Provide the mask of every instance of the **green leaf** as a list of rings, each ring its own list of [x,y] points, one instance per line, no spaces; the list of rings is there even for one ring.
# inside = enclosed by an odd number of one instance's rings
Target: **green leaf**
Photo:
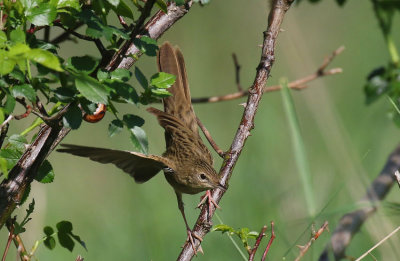
[[[113,90],[114,90],[116,94],[122,98],[127,102],[133,104],[137,104],[137,103],[139,100],[138,94],[134,88],[128,84],[124,83],[112,82],[114,83],[108,84]]]
[[[79,0],[58,0],[57,7],[57,9],[66,8],[72,8],[76,10],[77,11],[81,11]]]
[[[7,162],[7,168],[9,169],[13,168],[18,161],[22,155],[22,153],[15,149],[11,149],[8,148],[0,150],[0,158],[2,158],[6,160]]]
[[[109,137],[112,137],[121,132],[123,127],[123,122],[121,120],[115,119],[109,124],[108,131]]]
[[[46,237],[44,241],[44,245],[49,249],[51,250],[55,248],[56,244],[56,242],[53,236],[50,236]]]
[[[22,83],[25,82],[25,75],[22,71],[17,68],[15,68],[10,74],[9,76],[14,79]]]
[[[7,160],[3,158],[0,157],[0,170],[3,174],[4,178],[7,179],[8,177],[8,171]]]
[[[7,40],[7,36],[4,31],[1,31],[0,29],[0,48],[4,48],[5,44]]]
[[[105,81],[105,80],[109,79],[109,73],[106,71],[102,69],[101,69],[97,71],[97,79],[101,82]]]
[[[27,84],[21,84],[23,85],[18,85],[14,86],[11,90],[11,94],[16,98],[19,97],[23,97],[27,99],[32,102],[35,102],[36,100],[36,92],[31,85]]]
[[[31,184],[28,184],[28,185],[25,190],[21,200],[20,203],[20,205],[24,204],[28,198],[30,194],[31,188]]]
[[[57,57],[52,53],[48,51],[41,49],[31,49],[27,54],[27,58],[46,67],[60,72],[64,71],[61,67],[60,63]]]
[[[165,0],[156,0],[156,3],[159,8],[165,13],[167,13],[168,9],[167,11],[167,4],[163,1]]]
[[[158,48],[157,41],[147,36],[143,36],[140,38],[135,38],[133,41],[133,42],[139,50],[149,56],[156,56]]]
[[[148,87],[148,82],[145,76],[138,67],[135,67],[135,74],[136,78],[140,84],[143,88],[144,89],[146,90]]]
[[[61,101],[62,102],[70,102],[74,100],[75,94],[73,90],[69,88],[64,87],[60,87],[53,91],[57,100]]]
[[[97,103],[108,104],[108,97],[109,93],[108,91],[101,83],[94,79],[88,76],[84,75],[77,75],[75,80],[75,84],[77,88],[84,97],[90,101]]]
[[[4,109],[0,107],[0,124],[2,124],[5,120],[5,118]]]
[[[24,136],[16,134],[15,134],[10,137],[9,137],[8,141],[11,145],[12,146],[17,149],[17,150],[21,152],[25,151],[25,145],[29,143],[28,142]]]
[[[45,160],[39,168],[38,171],[37,175],[35,176],[35,180],[36,180],[41,183],[49,183],[53,182],[55,176],[54,171],[49,161],[47,160]]]
[[[71,106],[67,112],[63,117],[63,123],[64,127],[70,128],[73,129],[78,129],[80,126],[82,122],[82,113],[79,107],[75,104],[76,105]]]
[[[180,6],[185,4],[185,0],[173,0],[173,2],[175,2],[177,6]]]
[[[26,54],[31,50],[29,46],[23,43],[18,43],[9,48],[9,53],[8,53],[10,57],[14,57],[14,59],[18,59],[24,62],[25,60]]]
[[[7,98],[3,108],[5,113],[7,114],[11,114],[13,111],[15,107],[16,101],[14,97],[12,95],[8,94],[7,93]]]
[[[121,68],[119,68],[110,73],[110,75],[112,80],[117,80],[123,82],[127,82],[131,78],[132,74],[129,70]]]
[[[128,128],[132,128],[136,126],[140,127],[143,126],[144,122],[145,122],[144,119],[138,116],[130,114],[125,114],[123,117],[123,121]]]
[[[130,137],[131,139],[131,141],[134,146],[134,148],[145,154],[149,153],[148,152],[148,143],[147,136],[145,132],[142,128],[136,126],[130,129],[131,133]]]
[[[220,225],[215,225],[213,229],[211,230],[214,231],[221,231],[222,233],[229,232],[233,232],[234,230],[233,228],[227,225],[223,224],[218,224]]]
[[[10,57],[8,52],[0,49],[0,75],[5,75],[9,73],[13,70],[15,65],[16,65],[16,61]]]
[[[50,236],[54,233],[54,229],[53,228],[49,226],[45,226],[43,229],[43,231],[46,236]]]
[[[60,233],[71,233],[73,228],[72,223],[68,221],[61,221],[56,224],[57,231]]]
[[[133,20],[134,20],[133,12],[132,11],[130,7],[122,0],[120,0],[119,5],[115,8],[116,7],[112,6],[113,11],[119,15],[124,16],[122,17],[127,17]]]
[[[75,245],[75,244],[71,237],[69,233],[71,232],[67,232],[59,231],[57,234],[58,239],[61,246],[67,249],[72,252]],[[58,226],[59,222],[57,225]]]
[[[77,57],[72,57],[68,59],[66,64],[66,68],[71,69],[75,72],[79,73],[80,72],[85,74],[89,74],[93,72],[96,68],[98,66],[99,60],[93,57],[86,55],[87,56]]]
[[[14,44],[19,43],[25,43],[25,40],[26,36],[24,32],[20,29],[16,29],[16,30],[11,31],[10,35],[10,39]]]
[[[57,12],[56,7],[49,3],[44,3],[42,2],[36,7],[29,9],[25,12],[25,16],[26,15],[28,20],[33,24],[37,26],[42,26],[49,25],[56,18],[57,14]]]
[[[106,1],[112,5],[112,6],[117,7],[119,5],[120,1],[121,0],[108,0]]]
[[[151,89],[151,91],[154,97],[159,98],[164,98],[172,95],[171,93],[164,89]]]
[[[163,72],[160,72],[153,75],[150,80],[150,84],[155,87],[165,89],[170,87],[175,83],[176,77],[175,75]]]

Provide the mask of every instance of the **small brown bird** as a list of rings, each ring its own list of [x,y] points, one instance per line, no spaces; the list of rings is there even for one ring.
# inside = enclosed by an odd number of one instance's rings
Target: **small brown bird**
[[[174,188],[178,202],[178,206],[184,219],[189,240],[195,252],[193,237],[185,216],[182,198],[182,193],[193,194],[219,187],[225,189],[219,182],[219,177],[213,166],[213,158],[201,139],[199,133],[195,115],[193,110],[183,55],[179,49],[174,49],[167,41],[160,48],[157,58],[159,71],[175,75],[177,81],[168,89],[172,95],[163,99],[164,112],[151,107],[146,110],[155,115],[160,125],[165,129],[166,151],[162,156],[141,154],[142,153],[64,144],[62,149],[58,149],[59,152],[64,152],[83,157],[87,157],[94,161],[102,163],[111,163],[132,176],[137,183],[142,183],[149,180],[162,170],[168,183]],[[210,204],[212,203],[219,207],[211,198],[210,194],[206,193]],[[193,234],[197,239],[202,239]]]

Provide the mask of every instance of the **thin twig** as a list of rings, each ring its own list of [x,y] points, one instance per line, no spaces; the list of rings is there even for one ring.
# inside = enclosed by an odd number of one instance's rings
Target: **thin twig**
[[[90,41],[94,42],[95,39],[89,36],[80,34],[81,33],[77,33],[76,31],[65,28],[61,23],[54,23],[54,26],[60,27],[61,28],[70,34],[71,34],[76,37],[82,40]]]
[[[264,261],[274,240],[276,237],[274,230],[274,223],[275,222],[271,221],[271,236],[269,241],[263,254],[261,261]]]
[[[5,261],[6,257],[8,253],[9,247],[10,249],[11,242],[13,238],[14,234],[14,227],[12,227],[9,231],[9,236],[7,242],[6,247],[3,254],[2,259],[2,261]]]
[[[13,240],[15,247],[16,247],[21,260],[22,261],[29,261],[31,258],[27,253],[26,249],[21,238],[18,234],[16,234],[13,236]],[[14,226],[15,220],[15,218],[11,219],[8,219],[6,223],[7,228],[10,232],[15,230],[15,224]]]
[[[263,93],[263,88],[267,81],[275,59],[274,52],[277,37],[280,31],[280,26],[286,12],[294,0],[275,0],[268,17],[268,27],[264,34],[264,39],[260,62],[257,68],[257,73],[250,91],[245,109],[239,126],[230,148],[226,154],[219,173],[221,186],[227,187],[234,168],[243,149],[244,145],[254,126],[254,120],[257,109]],[[216,208],[212,207],[210,212],[208,206],[204,205],[192,231],[199,237],[203,238],[206,234],[210,232],[211,227],[209,218],[213,216]],[[191,260],[194,255],[194,251],[190,243],[186,242],[177,260]],[[218,203],[226,191],[218,188],[211,191],[211,195],[215,202]],[[200,240],[194,239],[195,249],[201,244]]]
[[[9,126],[9,124],[5,124],[5,125],[1,127],[0,142],[0,148],[1,150],[4,141],[7,135],[8,130]]]
[[[314,234],[307,244],[303,246],[297,246],[300,248],[300,252],[295,261],[299,261],[305,254],[309,249],[311,246],[319,237],[324,231],[328,229],[328,221],[325,221],[318,231]]]
[[[152,9],[156,1],[157,0],[147,0],[145,4],[142,11],[141,10],[141,14],[139,18],[136,22],[135,27],[132,32],[131,35],[131,40],[135,39],[139,33],[141,33],[145,20],[149,17]]]
[[[219,147],[216,143],[211,136],[211,135],[204,125],[202,123],[198,117],[196,116],[197,123],[200,128],[209,142],[210,144],[213,148],[218,154],[220,156],[223,158],[225,154],[225,152],[219,148]]]
[[[354,261],[359,261],[363,259],[363,258],[369,254],[375,249],[396,233],[400,230],[400,226],[399,226],[385,237],[377,243],[370,249]]]
[[[241,67],[239,63],[238,64],[238,60],[237,57],[235,53],[232,53],[232,57],[234,62],[235,70],[235,80],[237,87],[238,91],[243,91],[243,89],[240,83],[240,69]]]
[[[309,75],[291,82],[288,85],[289,88],[299,90],[309,87],[305,84],[322,77],[337,74],[342,73],[342,68],[335,68],[325,71],[326,67],[332,62],[334,58],[338,55],[344,50],[343,45],[336,50],[329,56],[325,58],[321,66],[317,68],[315,72]],[[247,96],[249,93],[249,89],[243,90],[233,93],[225,95],[208,97],[192,98],[192,103],[212,103],[216,102],[232,100]],[[263,93],[277,91],[283,88],[279,85],[275,85],[273,86],[263,87]]]
[[[70,36],[71,32],[76,30],[80,27],[84,25],[84,23],[82,22],[78,22],[75,26],[69,29],[61,34],[51,41],[52,44],[58,44],[66,40],[70,39]]]
[[[121,15],[117,15],[118,18],[120,23],[124,28],[124,29],[128,30],[129,28],[129,27],[122,16]]]
[[[258,250],[258,248],[262,239],[265,235],[265,230],[266,232],[267,227],[268,226],[264,225],[261,230],[256,240],[254,247],[253,247],[249,256],[249,261],[253,261],[257,250]]]

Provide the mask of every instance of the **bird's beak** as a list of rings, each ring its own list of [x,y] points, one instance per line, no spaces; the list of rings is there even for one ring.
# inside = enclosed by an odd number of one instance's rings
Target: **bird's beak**
[[[227,189],[228,188],[220,183],[218,183],[217,188],[222,189],[220,190],[226,191]]]

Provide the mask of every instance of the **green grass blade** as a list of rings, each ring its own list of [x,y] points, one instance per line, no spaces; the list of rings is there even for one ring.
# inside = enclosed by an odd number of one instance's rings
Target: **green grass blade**
[[[306,154],[304,143],[301,134],[300,128],[293,101],[288,84],[287,79],[280,79],[280,85],[282,86],[282,90],[281,90],[284,108],[289,124],[292,138],[294,153],[295,161],[297,166],[304,192],[308,213],[312,217],[314,217],[316,210],[316,206],[314,198],[314,194],[312,184],[312,179],[310,170]]]

